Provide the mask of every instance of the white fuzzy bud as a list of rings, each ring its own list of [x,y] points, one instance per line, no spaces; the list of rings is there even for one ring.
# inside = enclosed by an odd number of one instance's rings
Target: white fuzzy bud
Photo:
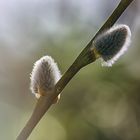
[[[39,59],[39,60],[34,63],[34,66],[30,77],[31,81],[30,88],[33,94],[38,98],[42,95],[47,94],[47,91],[49,91],[54,88],[54,87],[57,82],[61,77],[61,75],[57,65],[54,61],[52,57],[48,56],[43,56],[43,57]]]

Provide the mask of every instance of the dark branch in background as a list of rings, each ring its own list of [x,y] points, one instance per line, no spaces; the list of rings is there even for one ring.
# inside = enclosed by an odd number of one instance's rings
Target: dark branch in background
[[[29,136],[34,128],[46,112],[52,104],[53,102],[56,98],[58,96],[68,83],[79,70],[83,67],[95,61],[96,59],[96,57],[93,50],[93,43],[92,43],[94,40],[100,33],[114,25],[114,24],[118,19],[124,11],[130,4],[133,0],[121,0],[121,1],[117,7],[111,15],[100,29],[95,35],[91,41],[89,42],[85,48],[80,54],[74,62],[57,83],[54,89],[50,91],[50,94],[46,94],[50,96],[44,96],[40,97],[38,101],[31,117],[17,138],[17,140],[26,140]]]

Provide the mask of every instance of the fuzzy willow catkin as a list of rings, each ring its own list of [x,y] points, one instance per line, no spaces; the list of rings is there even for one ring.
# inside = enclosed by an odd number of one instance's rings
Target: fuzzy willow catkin
[[[43,57],[39,59],[39,60],[34,63],[34,65],[30,78],[31,81],[30,88],[32,92],[36,97],[36,98],[40,98],[39,97],[47,94],[47,90],[48,91],[54,88],[54,87],[57,82],[61,77],[61,75],[59,69],[57,65],[54,61],[52,57],[48,56],[43,56]]]
[[[130,44],[131,40],[131,32],[128,26],[126,25],[120,24],[122,25],[116,25],[97,36],[93,42],[93,46],[95,46],[94,50],[97,57],[101,57],[104,60],[102,64],[104,66],[112,66],[112,65],[120,56],[124,54],[124,53],[127,49]]]

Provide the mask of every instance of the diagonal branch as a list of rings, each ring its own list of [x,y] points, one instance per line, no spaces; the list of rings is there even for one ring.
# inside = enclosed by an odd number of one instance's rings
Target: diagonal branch
[[[26,140],[29,136],[34,128],[46,112],[52,104],[53,102],[56,98],[61,92],[69,82],[80,69],[85,66],[95,61],[96,59],[92,51],[91,50],[92,43],[95,38],[99,34],[103,31],[109,28],[114,25],[114,24],[125,10],[130,4],[133,0],[121,0],[119,4],[116,9],[115,9],[111,15],[92,39],[87,45],[76,59],[74,62],[64,74],[61,78],[57,83],[52,91],[50,91],[50,94],[46,94],[50,96],[42,96],[38,101],[31,117],[17,138],[17,140]]]

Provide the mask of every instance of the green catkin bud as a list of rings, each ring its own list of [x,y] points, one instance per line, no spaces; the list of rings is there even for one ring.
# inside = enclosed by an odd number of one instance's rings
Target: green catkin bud
[[[124,54],[124,53],[127,49],[130,44],[131,36],[131,32],[128,26],[126,25],[118,25],[116,26],[115,26],[97,36],[93,42],[94,50],[94,52],[97,58],[101,57],[103,60],[103,61],[102,65],[105,66],[112,66],[112,65],[120,56]]]
[[[42,95],[47,94],[47,90],[48,91],[54,88],[54,87],[57,82],[61,77],[61,75],[57,65],[54,61],[50,56],[45,56],[41,58],[37,61],[35,63],[30,77],[31,81],[30,88],[32,92],[36,97],[37,98],[38,98]]]

